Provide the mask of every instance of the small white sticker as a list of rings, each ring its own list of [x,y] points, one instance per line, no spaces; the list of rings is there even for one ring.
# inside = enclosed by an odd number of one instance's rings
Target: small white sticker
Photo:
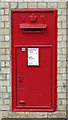
[[[25,51],[25,47],[22,47],[22,51]]]
[[[39,65],[39,48],[28,48],[28,65]]]

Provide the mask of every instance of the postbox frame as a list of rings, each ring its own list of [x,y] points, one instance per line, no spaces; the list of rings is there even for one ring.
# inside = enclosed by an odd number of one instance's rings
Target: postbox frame
[[[27,112],[32,111],[55,111],[57,108],[57,10],[53,9],[15,9],[11,10],[11,67],[12,71],[11,69],[12,75],[12,111],[29,111]],[[13,33],[13,23],[12,25],[13,19],[13,13],[25,12],[23,11],[28,12],[47,12],[45,11],[49,12],[53,12],[53,13],[55,17],[54,21],[55,25],[54,27],[55,31],[55,34],[54,35],[56,48],[55,53],[55,76],[52,77],[56,77],[52,80],[54,80],[53,83],[52,87],[53,91],[52,95],[53,95],[52,99],[53,97],[52,102],[52,108],[50,109],[45,108],[47,109],[22,109],[16,106],[16,82],[15,77],[17,77],[13,75],[16,74],[16,69],[15,71],[16,67],[16,63],[14,63],[15,59],[14,55],[15,57],[15,53],[16,47],[21,47],[25,45],[20,45],[22,46],[18,45],[14,45],[14,52],[13,49],[13,35],[12,37]],[[14,65],[14,69],[13,67]]]

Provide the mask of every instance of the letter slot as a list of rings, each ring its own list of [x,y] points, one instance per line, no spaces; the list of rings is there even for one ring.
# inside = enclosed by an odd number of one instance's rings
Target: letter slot
[[[23,31],[23,33],[40,33],[44,32],[45,29],[46,31],[47,25],[45,24],[20,24],[20,29],[24,30]]]

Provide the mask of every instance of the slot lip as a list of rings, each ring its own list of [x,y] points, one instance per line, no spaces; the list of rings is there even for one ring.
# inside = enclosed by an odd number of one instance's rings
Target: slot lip
[[[47,25],[45,24],[20,24],[20,29],[24,29],[22,30],[27,29],[39,29],[37,30],[42,29],[46,29],[47,27]]]

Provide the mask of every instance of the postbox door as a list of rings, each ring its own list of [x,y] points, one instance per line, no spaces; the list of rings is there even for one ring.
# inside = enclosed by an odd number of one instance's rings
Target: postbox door
[[[51,68],[52,64],[52,47],[48,46],[48,47],[46,46],[34,47],[36,46],[32,47],[25,47],[27,46],[23,47],[23,46],[21,47],[17,47],[16,50],[16,61],[17,69],[16,67],[17,71],[15,72],[17,72],[16,76],[17,80],[16,84],[17,86],[17,92],[16,94],[17,98],[17,102],[16,102],[19,107],[24,109],[25,108],[30,108],[28,109],[35,108],[51,108],[52,104],[52,84],[51,86],[52,79],[51,81],[52,77],[52,66]],[[29,54],[29,50],[32,50],[30,51],[31,53],[33,48],[35,51],[35,49],[36,47],[36,49],[35,53]],[[29,61],[32,59],[28,57],[33,57],[34,54],[34,61]],[[36,59],[35,57],[36,54]],[[31,63],[32,62],[34,63]]]

